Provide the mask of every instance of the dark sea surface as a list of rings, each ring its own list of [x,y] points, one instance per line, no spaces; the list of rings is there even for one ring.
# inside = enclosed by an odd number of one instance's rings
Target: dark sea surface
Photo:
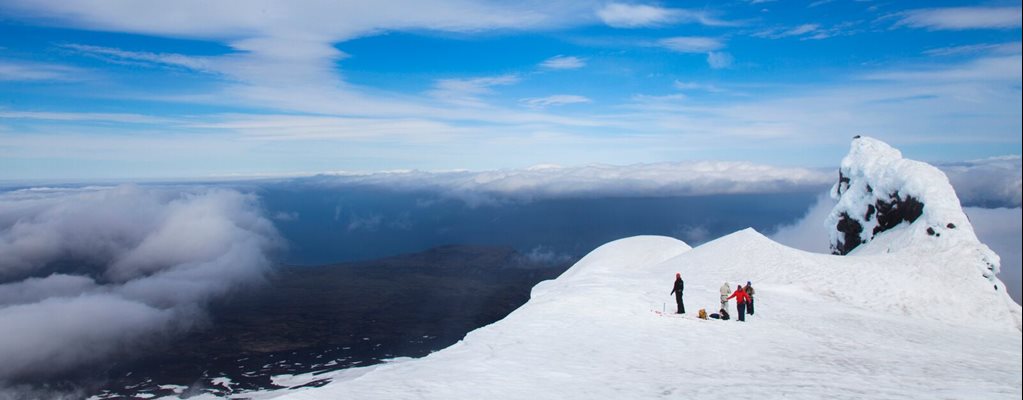
[[[500,201],[474,206],[458,199],[431,192],[400,192],[368,187],[324,188],[269,184],[253,189],[259,195],[289,247],[281,257],[283,263],[299,265],[311,265],[371,259],[422,250],[446,244],[463,244],[507,246],[525,254],[540,258],[567,259],[581,257],[596,247],[611,240],[637,235],[662,235],[675,237],[694,245],[750,226],[767,235],[780,224],[793,222],[804,214],[822,191],[790,193],[718,195],[646,198],[578,198]]]

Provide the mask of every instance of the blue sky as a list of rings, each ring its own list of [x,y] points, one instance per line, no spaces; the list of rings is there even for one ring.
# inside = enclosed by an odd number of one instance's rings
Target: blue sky
[[[745,161],[782,166],[835,167],[856,133],[886,140],[913,158],[938,162],[1021,154],[1021,11],[1019,2],[732,1],[706,2],[525,1],[521,2],[436,1],[314,2],[240,1],[145,2],[101,0],[0,0],[0,180],[154,179],[315,173],[323,171],[431,170],[520,168],[540,164],[582,165],[717,160]]]

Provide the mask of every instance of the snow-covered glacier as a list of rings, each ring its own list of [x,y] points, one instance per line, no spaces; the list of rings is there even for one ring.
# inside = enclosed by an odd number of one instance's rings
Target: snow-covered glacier
[[[536,285],[528,302],[502,320],[469,333],[461,342],[420,359],[399,359],[370,367],[279,378],[292,389],[242,394],[249,398],[465,399],[772,398],[800,399],[921,398],[1020,398],[1023,373],[1019,305],[1009,299],[995,276],[998,258],[977,240],[944,176],[922,163],[909,162],[888,145],[870,138],[857,138],[842,165],[842,174],[835,190],[838,201],[831,221],[836,228],[833,244],[851,240],[838,225],[860,224],[860,242],[838,255],[808,253],[781,245],[748,228],[694,248],[669,237],[642,236],[623,239],[600,246],[558,278]],[[755,314],[745,322],[696,319],[697,309],[717,310],[718,288],[726,281],[732,286],[748,281],[757,289]],[[686,281],[685,299],[688,317],[662,313],[673,308],[672,281],[677,271]],[[876,230],[880,200],[890,217],[899,206],[916,216],[885,221],[885,228]],[[328,378],[332,383],[317,388],[297,386]],[[865,217],[872,205],[874,216]]]

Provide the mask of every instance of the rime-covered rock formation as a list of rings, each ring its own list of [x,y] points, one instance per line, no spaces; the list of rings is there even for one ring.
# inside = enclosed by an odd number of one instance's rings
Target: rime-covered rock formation
[[[996,275],[999,268],[999,257],[978,240],[954,190],[945,174],[938,169],[926,163],[903,158],[901,152],[885,143],[873,138],[857,136],[853,140],[849,154],[842,161],[838,181],[832,188],[831,195],[838,202],[826,222],[835,229],[831,232],[831,246],[833,254],[868,254],[913,251],[962,253],[997,290],[1005,291]]]

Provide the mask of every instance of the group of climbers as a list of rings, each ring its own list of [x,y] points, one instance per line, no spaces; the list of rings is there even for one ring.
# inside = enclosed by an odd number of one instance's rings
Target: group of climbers
[[[733,292],[729,283],[725,282],[720,289],[720,310],[716,313],[708,315],[705,309],[700,309],[698,317],[702,319],[708,318],[726,320],[731,319],[728,310],[728,301],[735,298],[737,306],[737,321],[744,321],[747,314],[754,315],[754,297],[755,291],[751,284],[748,280],[745,286],[738,285]],[[675,295],[677,306],[677,314],[685,314],[685,309],[683,299],[684,282],[681,277],[681,273],[676,273],[676,277],[673,288],[670,294]]]

